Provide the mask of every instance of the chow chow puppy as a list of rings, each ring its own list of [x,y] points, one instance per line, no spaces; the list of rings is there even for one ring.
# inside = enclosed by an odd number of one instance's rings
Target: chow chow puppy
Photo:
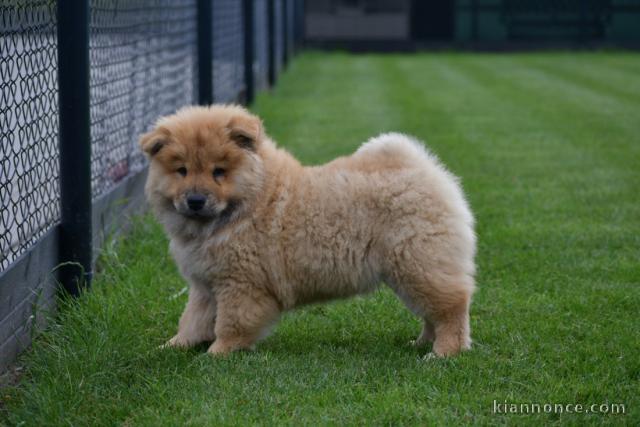
[[[260,119],[238,106],[185,107],[174,114],[160,119],[153,130],[140,138],[141,149],[151,158],[145,193],[154,212],[170,237],[170,251],[191,289],[176,335],[167,342],[168,346],[192,346],[205,341],[213,341],[208,352],[221,355],[240,349],[249,349],[270,330],[282,312],[306,304],[370,292],[384,281],[425,324],[414,344],[433,342],[433,353],[438,356],[453,355],[470,347],[469,308],[474,286],[475,239],[472,215],[456,178],[416,141],[402,134],[383,134],[364,143],[355,153],[320,166],[303,166],[266,136]]]

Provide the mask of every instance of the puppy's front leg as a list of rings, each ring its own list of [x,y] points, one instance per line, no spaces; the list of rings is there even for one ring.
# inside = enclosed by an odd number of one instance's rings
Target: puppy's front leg
[[[230,286],[217,294],[218,311],[215,329],[216,340],[210,347],[208,352],[215,355],[224,355],[236,350],[251,349],[257,341],[266,336],[272,326],[278,319],[280,312],[279,304],[271,295],[262,290],[249,287],[245,288],[238,286]]]
[[[188,347],[193,346],[205,341],[213,341],[215,338],[216,302],[215,296],[210,290],[203,286],[196,284],[191,284],[189,292],[189,298],[186,306],[179,323],[178,333],[165,344],[165,347]]]

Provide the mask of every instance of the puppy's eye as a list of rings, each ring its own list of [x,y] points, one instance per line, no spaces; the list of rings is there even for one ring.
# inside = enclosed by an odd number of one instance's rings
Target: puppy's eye
[[[177,169],[177,173],[184,177],[185,176],[187,175],[187,171],[186,167],[181,167]]]
[[[224,177],[226,173],[226,170],[222,168],[215,168],[212,174],[214,179],[217,180]]]

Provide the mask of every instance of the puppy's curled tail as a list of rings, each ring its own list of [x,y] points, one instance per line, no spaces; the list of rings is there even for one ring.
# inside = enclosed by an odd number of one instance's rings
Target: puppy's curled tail
[[[459,178],[449,172],[439,160],[436,155],[427,150],[423,143],[409,136],[399,133],[385,133],[369,140],[358,149],[354,156],[372,160],[381,165],[387,165],[392,168],[399,169],[418,170],[423,175],[422,179],[432,192],[447,208],[451,216],[451,226],[453,230],[461,239],[461,245],[465,250],[464,258],[469,261],[468,271],[471,276],[476,272],[472,261],[475,256],[476,239],[474,231],[474,218],[464,195]]]

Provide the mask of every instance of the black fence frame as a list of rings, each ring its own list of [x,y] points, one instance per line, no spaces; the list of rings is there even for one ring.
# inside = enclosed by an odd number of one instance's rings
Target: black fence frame
[[[117,233],[124,228],[130,215],[144,211],[144,198],[143,191],[146,169],[128,175],[105,194],[93,197],[91,181],[91,153],[90,84],[90,0],[57,0],[58,120],[58,145],[60,176],[60,220],[0,273],[0,330],[5,338],[0,343],[0,371],[9,365],[21,351],[30,344],[34,325],[45,325],[48,313],[55,309],[56,296],[62,291],[63,295],[78,296],[90,286],[93,269],[99,250],[106,237]],[[217,0],[197,0],[197,79],[196,102],[206,106],[214,102],[214,45],[213,16]],[[235,101],[249,105],[254,99],[256,90],[254,71],[254,0],[242,0],[242,35],[244,39],[243,64],[243,90]],[[277,61],[284,65],[301,43],[302,33],[295,19],[291,22],[285,17],[280,40],[284,41],[283,58],[277,58],[274,49],[269,49],[268,70],[275,70]],[[283,10],[291,8],[298,19],[302,18],[303,1],[299,0],[268,0],[269,15],[274,13],[276,1],[280,2]],[[276,41],[275,28],[269,25],[268,45],[272,46]],[[274,73],[269,85],[274,84],[276,77]],[[288,41],[287,34],[293,39]]]

